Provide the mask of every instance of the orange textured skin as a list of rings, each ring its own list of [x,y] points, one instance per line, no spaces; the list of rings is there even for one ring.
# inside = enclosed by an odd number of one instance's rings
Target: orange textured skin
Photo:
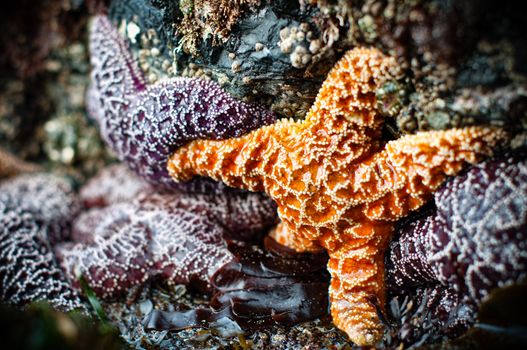
[[[466,163],[474,163],[492,152],[493,147],[507,135],[498,129],[478,127],[429,132],[406,136],[384,144],[380,141],[383,118],[377,113],[375,91],[383,77],[388,77],[396,62],[374,49],[359,48],[348,52],[330,72],[320,91],[314,104],[304,121],[281,121],[254,131],[242,137],[221,141],[195,141],[176,151],[168,162],[169,173],[177,181],[185,181],[196,175],[208,176],[234,187],[266,192],[276,201],[282,223],[271,233],[279,242],[300,251],[312,251],[325,248],[330,256],[328,267],[332,277],[330,289],[331,311],[335,325],[348,333],[352,341],[360,345],[373,345],[382,337],[383,329],[376,310],[384,310],[385,297],[383,255],[393,230],[393,222],[419,207],[429,199],[432,193],[448,176],[458,173]]]

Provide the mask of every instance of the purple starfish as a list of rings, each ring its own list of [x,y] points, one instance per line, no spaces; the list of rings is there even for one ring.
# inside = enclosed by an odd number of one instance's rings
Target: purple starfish
[[[38,174],[25,174],[3,182],[0,186],[0,193],[7,194],[16,199],[21,207],[26,208],[32,213],[33,219],[38,223],[46,226],[46,237],[50,242],[50,244],[66,239],[69,234],[69,229],[72,219],[79,213],[81,206],[69,183],[65,180],[48,174],[40,173]]]
[[[387,257],[387,281],[392,290],[409,291],[419,301],[424,300],[429,313],[440,333],[450,336],[457,336],[475,321],[477,308],[494,289],[523,281],[527,276],[527,160],[523,152],[489,160],[472,168],[464,174],[450,180],[435,195],[435,208],[430,208],[412,221],[408,220],[399,227],[399,236],[391,243]],[[417,291],[411,291],[412,287],[418,287]]]
[[[69,285],[63,273],[55,262],[50,246],[50,236],[57,238],[66,236],[63,231],[67,231],[68,224],[76,213],[79,207],[75,200],[71,187],[63,180],[49,175],[38,174],[29,176],[22,176],[5,182],[0,185],[0,301],[22,306],[35,301],[47,301],[54,307],[63,311],[78,309],[85,310],[77,292]]]
[[[183,283],[214,293],[210,307],[176,313],[154,312],[149,318],[147,327],[168,329],[201,326],[208,321],[211,325],[229,318],[245,329],[275,324],[292,324],[327,315],[328,311],[327,289],[329,276],[326,270],[327,256],[304,254],[282,257],[288,252],[280,251],[278,243],[269,244],[273,253],[265,252],[259,247],[247,244],[276,224],[276,207],[268,198],[258,194],[216,188],[210,193],[205,195],[205,188],[197,188],[197,194],[181,193],[156,193],[123,166],[117,165],[104,169],[81,189],[81,198],[84,203],[91,203],[92,208],[77,219],[72,232],[73,243],[65,243],[57,247],[56,252],[68,276],[78,285],[78,275],[82,274],[95,293],[104,298],[114,298],[133,287],[155,277],[170,284]],[[114,189],[120,185],[129,190]]]
[[[226,93],[214,82],[200,79],[176,78],[147,87],[142,73],[132,57],[126,44],[117,31],[104,15],[94,17],[90,33],[90,46],[92,70],[92,82],[87,94],[87,106],[89,114],[98,122],[103,137],[119,158],[125,162],[138,174],[153,184],[173,188],[177,186],[170,178],[166,169],[167,159],[174,150],[186,143],[196,139],[222,139],[239,136],[251,130],[275,121],[275,115],[260,107],[237,101]]]
[[[212,274],[222,266],[234,259],[223,238],[230,237],[247,240],[275,225],[277,219],[276,208],[273,202],[262,194],[226,191],[212,194],[164,193],[140,194],[132,201],[118,202],[103,208],[94,208],[79,217],[73,227],[73,243],[67,243],[57,246],[56,251],[62,266],[71,280],[76,281],[81,273],[97,294],[104,298],[116,297],[131,287],[152,278],[157,277],[170,283],[186,283],[207,291],[211,290],[210,282]],[[115,170],[97,178],[102,182],[108,181],[105,177],[115,173]],[[81,190],[86,195],[91,191]],[[126,184],[131,181],[122,179]],[[105,204],[109,200],[99,201]],[[96,181],[88,185],[94,186]]]
[[[154,191],[151,185],[144,180],[134,175],[128,167],[121,164],[115,164],[106,167],[101,170],[82,187],[80,191],[79,196],[85,208],[100,207],[104,207],[113,204],[125,202],[129,201],[136,197],[140,194]]]

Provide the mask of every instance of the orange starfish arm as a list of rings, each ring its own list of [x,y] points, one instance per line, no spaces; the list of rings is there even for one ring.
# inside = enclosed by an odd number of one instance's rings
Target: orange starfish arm
[[[194,141],[179,149],[168,160],[168,170],[174,181],[186,181],[197,175],[206,176],[219,180],[232,187],[247,189],[253,191],[266,191],[266,178],[280,175],[274,168],[275,164],[287,157],[288,150],[277,140],[286,139],[298,123],[290,120],[282,120],[272,125],[261,128],[241,137],[218,141],[204,140]]]
[[[334,158],[344,157],[349,161],[362,156],[372,148],[376,148],[380,134],[380,125],[383,119],[376,111],[375,90],[383,79],[394,74],[395,61],[375,49],[356,48],[345,55],[330,72],[323,84],[312,107],[303,121],[282,120],[270,126],[264,127],[239,138],[220,141],[198,140],[178,149],[169,159],[168,170],[175,181],[185,181],[196,175],[207,176],[220,180],[233,187],[240,187],[255,191],[265,190],[273,197],[273,190],[279,191],[279,188],[270,188],[270,182],[286,182],[292,177],[286,170],[296,166],[300,167],[312,163],[314,168],[328,155],[327,148],[331,147],[333,151],[340,154]]]
[[[305,123],[314,126],[318,124],[327,129],[337,126],[343,120],[349,125],[353,125],[355,130],[365,134],[367,129],[377,129],[385,119],[376,110],[376,99],[375,92],[382,82],[398,74],[396,63],[394,59],[384,55],[376,49],[364,48],[357,48],[346,53],[331,70],[318,93],[314,104],[306,116]]]
[[[366,218],[362,223],[347,230],[345,240],[321,242],[326,247],[334,246],[329,251],[330,259],[328,268],[332,276],[330,289],[331,311],[335,325],[341,329],[345,330],[352,340],[359,344],[372,344],[382,336],[383,328],[378,316],[378,312],[383,312],[385,302],[384,279],[384,252],[393,229],[391,222],[418,208],[427,201],[435,189],[443,183],[447,176],[458,174],[467,163],[475,163],[492,154],[493,148],[508,135],[500,129],[480,127],[469,128],[427,132],[407,136],[387,144],[383,150],[362,163],[355,171],[354,184],[361,188],[374,188],[378,191],[372,192],[373,200],[366,202],[362,207],[362,211]]]
[[[384,311],[385,298],[384,283],[384,251],[393,230],[392,224],[363,223],[352,228],[353,234],[364,238],[345,241],[335,249],[329,251],[330,259],[328,265],[328,269],[331,274],[330,296],[331,312],[334,324],[340,329],[344,330],[355,343],[372,345],[380,339],[384,331],[384,327],[379,318],[379,313]]]
[[[406,136],[388,143],[382,151],[374,155],[371,160],[362,163],[355,173],[355,182],[361,182],[360,187],[373,186],[377,189],[377,199],[368,202],[364,207],[363,212],[370,220],[397,220],[423,205],[437,188],[450,176],[456,175],[468,164],[474,164],[493,154],[493,149],[507,138],[507,133],[501,129],[489,127],[467,127],[467,128],[425,132]]]
[[[269,236],[282,245],[294,250],[298,252],[310,252],[317,253],[323,250],[323,248],[317,242],[312,240],[306,239],[298,235],[293,231],[288,226],[285,222],[280,222],[275,229],[272,230],[269,234]]]

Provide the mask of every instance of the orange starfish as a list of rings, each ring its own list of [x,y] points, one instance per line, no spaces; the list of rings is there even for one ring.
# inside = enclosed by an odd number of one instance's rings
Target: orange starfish
[[[329,252],[330,259],[328,267],[332,277],[330,289],[331,312],[335,324],[346,332],[355,343],[362,345],[372,345],[382,337],[383,328],[376,310],[383,310],[385,299],[383,255],[393,230],[393,222],[419,207],[429,199],[432,193],[448,176],[458,173],[466,163],[474,163],[492,152],[498,141],[505,139],[505,133],[499,129],[480,127],[427,132],[408,136],[383,144],[381,140],[381,126],[384,118],[376,111],[375,92],[381,82],[395,70],[395,61],[374,49],[359,48],[348,52],[330,72],[304,121],[281,121],[254,131],[244,136],[221,141],[195,141],[176,151],[169,160],[168,167],[171,176],[177,181],[189,180],[194,175],[208,176],[224,182],[230,186],[256,191],[265,191],[276,201],[282,222],[272,234],[279,242],[300,251],[311,251],[324,248]]]

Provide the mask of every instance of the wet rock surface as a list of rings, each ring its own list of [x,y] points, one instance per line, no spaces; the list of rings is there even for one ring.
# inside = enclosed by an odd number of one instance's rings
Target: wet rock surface
[[[206,4],[219,1],[196,1],[193,8],[189,8],[186,1],[134,1],[112,1],[109,10],[110,17],[120,24],[138,50],[138,56],[152,81],[167,76],[205,76],[219,82],[225,90],[237,97],[258,102],[284,116],[301,118],[305,115],[327,71],[345,51],[358,45],[373,45],[396,57],[405,72],[404,78],[395,82],[395,95],[389,94],[389,99],[396,98],[399,107],[386,113],[394,117],[399,130],[406,133],[418,130],[441,129],[456,126],[484,123],[509,127],[511,114],[522,121],[513,127],[515,132],[525,132],[525,110],[521,102],[525,97],[525,39],[521,33],[521,11],[517,2],[498,4],[491,1],[446,2],[404,1],[364,1],[351,3],[339,1],[256,1],[241,13],[237,13],[228,35],[219,37],[213,29],[196,33],[184,28],[189,12],[207,13]],[[146,12],[149,16],[136,16]]]

